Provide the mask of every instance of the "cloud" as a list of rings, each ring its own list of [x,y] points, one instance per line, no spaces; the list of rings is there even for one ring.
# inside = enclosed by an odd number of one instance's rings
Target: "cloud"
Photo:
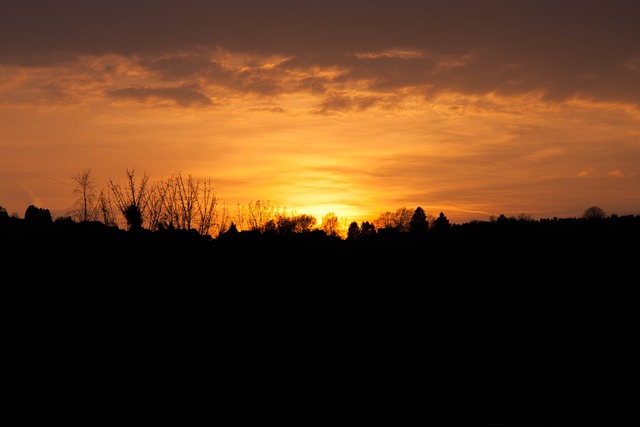
[[[377,52],[355,53],[354,56],[360,59],[371,59],[388,58],[411,59],[417,59],[425,57],[425,53],[419,50],[390,49],[381,52]]]
[[[328,114],[336,112],[357,111],[363,111],[376,106],[380,106],[384,107],[393,103],[393,97],[372,96],[362,95],[335,94],[327,97],[319,104],[317,113],[324,114]]]
[[[155,56],[157,55],[148,55],[140,60],[137,65],[147,70],[156,74],[160,79],[168,81],[175,81],[190,80],[210,76],[221,78],[227,77],[230,73],[221,63],[211,58],[210,52],[190,52],[179,54]]]
[[[636,0],[593,1],[589,0],[535,0],[479,2],[475,0],[427,1],[409,0],[377,1],[351,0],[312,2],[289,0],[256,1],[246,0],[204,2],[193,0],[113,0],[106,2],[26,0],[5,4],[0,19],[0,64],[30,67],[59,64],[79,56],[101,57],[115,54],[129,59],[176,87],[184,84],[221,85],[236,91],[270,96],[302,90],[318,93],[331,90],[330,85],[349,82],[366,82],[371,90],[383,92],[410,88],[433,95],[456,92],[468,95],[542,93],[547,102],[562,102],[576,97],[592,100],[622,102],[639,106],[640,94],[638,59],[640,55],[640,27],[637,23],[640,5]],[[243,67],[211,57],[220,50],[239,57],[290,58],[267,68],[247,63]],[[320,76],[317,71],[338,70],[339,76]],[[199,98],[192,92],[191,106]],[[144,96],[145,88],[134,96]]]
[[[200,106],[210,106],[214,104],[207,96],[200,91],[189,87],[127,87],[125,88],[110,90],[106,91],[106,95],[113,99],[120,99],[131,100],[144,103],[153,102],[166,103],[183,107]]]

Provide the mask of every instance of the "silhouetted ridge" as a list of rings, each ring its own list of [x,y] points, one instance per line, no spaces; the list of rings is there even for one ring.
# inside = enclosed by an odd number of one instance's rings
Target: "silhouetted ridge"
[[[4,276],[16,278],[3,289],[13,311],[8,318],[19,319],[23,343],[38,343],[37,356],[63,345],[110,356],[110,364],[123,358],[108,351],[139,357],[144,366],[158,362],[150,381],[168,364],[180,364],[183,373],[198,379],[204,366],[234,375],[232,379],[217,377],[228,391],[247,381],[258,384],[261,393],[272,393],[271,385],[300,381],[328,390],[332,398],[357,406],[392,424],[402,419],[401,408],[423,408],[425,392],[433,404],[451,414],[448,425],[488,425],[557,420],[559,425],[575,425],[577,420],[606,421],[623,410],[630,398],[618,384],[635,364],[635,297],[640,217],[615,217],[594,221],[585,219],[475,222],[413,233],[389,229],[344,240],[321,231],[285,233],[230,230],[216,239],[186,230],[163,228],[156,231],[137,229],[126,231],[97,222],[51,221],[44,212],[34,210],[27,221],[0,215]],[[305,396],[296,396],[297,407],[318,410]]]

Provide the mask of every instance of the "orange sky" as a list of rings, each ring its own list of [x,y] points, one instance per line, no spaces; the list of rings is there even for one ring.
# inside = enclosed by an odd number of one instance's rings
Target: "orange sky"
[[[73,206],[73,174],[90,167],[102,189],[109,179],[125,181],[127,168],[149,173],[151,182],[178,173],[211,179],[218,197],[229,206],[265,200],[278,207],[320,217],[329,212],[350,220],[374,220],[382,212],[421,206],[431,216],[443,212],[454,223],[523,214],[536,218],[577,217],[590,206],[599,206],[608,214],[640,214],[640,25],[639,1],[379,1],[164,1],[56,2],[27,0],[5,5],[0,21],[0,206],[22,217],[30,203],[61,215]]]

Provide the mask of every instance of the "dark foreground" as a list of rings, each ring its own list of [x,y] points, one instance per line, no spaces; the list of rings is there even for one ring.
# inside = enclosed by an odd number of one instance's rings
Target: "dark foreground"
[[[632,391],[637,379],[637,232],[613,235],[504,235],[416,241],[389,239],[365,243],[297,240],[213,241],[175,235],[161,237],[106,234],[99,240],[84,232],[48,238],[4,236],[14,249],[3,256],[6,368],[12,391],[9,405],[23,405],[25,419],[42,410],[52,418],[68,421],[104,420],[108,422],[161,420],[181,424],[230,420],[235,424],[280,424],[485,425],[554,426],[595,424],[613,426],[629,416],[636,418]]]

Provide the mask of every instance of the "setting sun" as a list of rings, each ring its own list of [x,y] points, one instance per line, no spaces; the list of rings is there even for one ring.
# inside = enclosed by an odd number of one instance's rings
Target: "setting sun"
[[[527,214],[534,218],[575,217],[594,204],[619,215],[640,213],[640,180],[639,39],[634,3],[596,6],[589,13],[598,19],[595,29],[582,33],[591,19],[563,6],[547,7],[536,2],[498,3],[480,8],[450,6],[444,3],[372,4],[356,10],[332,2],[298,5],[296,19],[283,20],[278,9],[254,9],[216,2],[179,7],[179,2],[162,2],[151,15],[140,3],[104,3],[80,8],[81,1],[57,5],[47,2],[5,4],[0,34],[6,42],[0,50],[0,205],[21,216],[31,203],[63,216],[74,203],[72,174],[90,167],[99,186],[126,177],[127,168],[149,173],[152,182],[178,173],[212,179],[217,197],[230,207],[267,199],[275,206],[321,218],[329,212],[352,221],[374,220],[380,213],[421,206],[433,217],[443,211],[453,223],[487,219],[492,216]],[[40,27],[25,22],[30,15],[39,16]],[[118,19],[125,12],[131,19]]]

